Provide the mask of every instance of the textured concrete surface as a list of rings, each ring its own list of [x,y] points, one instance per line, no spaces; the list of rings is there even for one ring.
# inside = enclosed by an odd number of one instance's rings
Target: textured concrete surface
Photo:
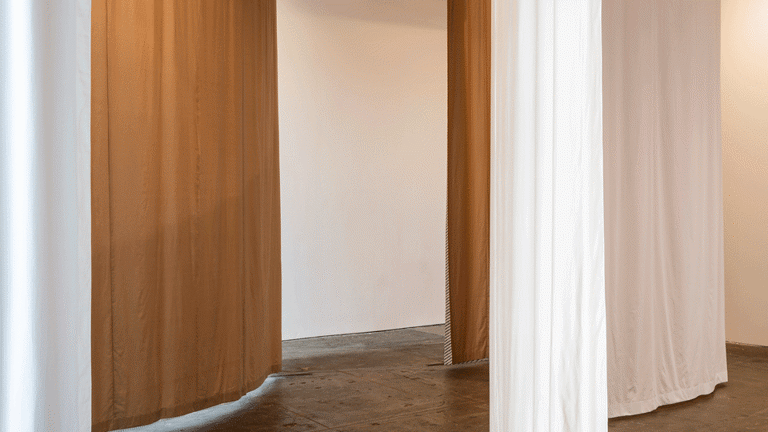
[[[488,362],[446,367],[442,365],[442,342],[441,327],[435,327],[284,341],[284,371],[272,376],[263,387],[238,401],[174,419],[163,420],[132,432],[202,432],[225,431],[230,432],[305,431],[349,432],[489,431]],[[652,413],[609,420],[609,432],[646,431],[768,431],[768,349],[728,345],[729,382],[719,386],[713,394],[675,405],[662,407]]]

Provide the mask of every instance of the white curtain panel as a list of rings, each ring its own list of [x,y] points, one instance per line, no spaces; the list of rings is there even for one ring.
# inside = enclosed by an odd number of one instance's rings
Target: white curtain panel
[[[722,207],[719,62],[720,44],[720,2],[716,0],[613,0],[604,2],[604,57],[606,282],[608,338],[608,400],[610,417],[649,412],[660,405],[679,402],[711,392],[717,384],[727,380],[724,322],[723,223]]]
[[[90,300],[90,0],[14,0],[0,2],[0,430],[19,432],[48,431],[89,431],[91,423]]]
[[[558,1],[554,0],[493,0],[491,233],[490,419],[492,431],[574,431],[595,432],[607,430],[605,276],[604,260],[601,35],[601,0]]]

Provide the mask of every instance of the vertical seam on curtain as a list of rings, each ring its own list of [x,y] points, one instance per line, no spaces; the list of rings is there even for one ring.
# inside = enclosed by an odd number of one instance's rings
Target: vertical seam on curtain
[[[167,295],[162,288],[164,284],[164,277],[167,272],[165,268],[166,259],[164,253],[167,241],[163,236],[164,231],[163,224],[169,212],[167,208],[163,206],[164,197],[163,185],[166,178],[171,176],[165,175],[163,168],[163,160],[166,149],[164,137],[164,133],[167,128],[163,123],[162,113],[158,114],[157,131],[159,138],[156,147],[158,161],[154,165],[158,180],[157,193],[153,197],[158,210],[155,216],[159,219],[157,231],[157,240],[153,246],[155,257],[153,261],[156,268],[156,278],[153,284],[158,293],[157,307],[159,311],[158,316],[165,316],[164,311],[167,303]],[[153,51],[152,60],[160,64],[160,71],[153,70],[157,80],[157,93],[159,93],[159,100],[156,104],[159,113],[166,106],[162,95],[165,88],[164,78],[169,74],[174,79],[175,67],[174,61],[169,62],[174,69],[172,73],[165,73],[165,60],[163,53],[156,57]],[[153,6],[157,8],[153,11],[158,14],[151,17],[154,29],[158,28],[154,17],[159,17],[159,32],[153,33],[153,37],[159,40],[158,44],[160,53],[164,52],[164,48],[166,24],[164,20],[166,13],[163,3],[155,2]],[[162,401],[165,390],[162,385],[165,377],[165,372],[162,368],[158,368],[157,377],[157,394]],[[161,330],[157,337],[158,345],[162,346],[166,340],[166,335]],[[158,349],[158,363],[162,364],[163,349]],[[176,10],[172,9],[170,14],[172,19]],[[175,31],[175,21],[169,26]],[[176,44],[175,34],[171,41]],[[158,6],[162,10],[157,13]],[[155,104],[154,97],[151,104]],[[171,192],[171,196],[175,197]]]
[[[556,144],[557,134],[555,116],[555,111],[557,90],[556,83],[557,57],[556,53],[557,47],[556,31],[557,9],[553,4],[552,29],[552,97],[552,110],[551,114],[552,130],[552,145],[553,147],[551,165],[551,194],[552,222],[550,237],[550,294],[550,304],[549,353],[550,357],[549,362],[549,387],[552,388],[553,378],[554,374],[553,367],[552,354],[554,351],[554,326],[551,320],[555,315],[554,296],[555,268],[554,261],[556,230],[557,225],[554,221],[554,214],[556,210],[556,161],[557,153],[554,148]],[[550,426],[553,420],[553,411],[548,409]]]
[[[539,206],[538,181],[538,170],[539,148],[537,144],[540,138],[539,133],[535,126],[538,122],[538,110],[539,102],[538,97],[534,96],[532,109],[534,120],[533,139],[531,145],[533,149],[533,179],[532,208],[529,210],[532,214],[531,222],[533,239],[532,254],[531,253],[533,289],[532,295],[534,308],[534,318],[532,322],[533,335],[539,335],[538,320],[535,311],[540,299],[540,293],[536,288],[540,281],[536,270],[538,265],[538,250],[536,241],[539,225],[538,210]],[[544,403],[537,400],[536,395],[536,389],[539,384],[537,378],[539,366],[535,343],[533,347],[532,382],[529,391],[529,395],[534,412],[538,412],[540,403]],[[539,68],[540,35],[537,28],[533,42],[534,48],[533,63],[534,74],[538,76]],[[535,2],[534,20],[539,21],[541,2]],[[537,416],[533,416],[531,426],[535,431],[538,427]],[[534,92],[537,93],[538,83],[533,82]]]
[[[533,283],[534,288],[532,293],[534,309],[534,312],[539,302],[539,290],[535,289],[539,282],[537,269],[538,263],[537,255],[538,251],[536,237],[539,230],[539,219],[537,216],[539,206],[538,181],[538,172],[539,146],[536,145],[539,140],[538,132],[535,125],[534,126],[534,134],[532,146],[533,148],[533,165],[534,175],[532,200],[533,198],[532,212],[533,249],[532,257]],[[535,360],[537,356],[534,344],[533,355],[534,360],[533,365],[532,378],[533,384],[530,388],[530,399],[532,402],[534,412],[538,411],[539,402],[536,397],[536,388],[538,384],[537,379],[539,362]],[[534,47],[534,53],[533,58],[535,75],[538,75],[539,69],[539,55],[541,38],[537,28],[533,41]],[[539,100],[537,96],[533,97],[533,108],[534,124],[538,123],[538,110]],[[534,18],[537,22],[541,14],[540,9],[541,6],[540,2],[536,2],[534,8]],[[534,316],[532,327],[534,336],[539,334],[538,321]],[[532,422],[532,426],[535,430],[538,427],[535,415]],[[536,88],[539,84],[535,82],[533,85],[537,94]]]
[[[200,121],[200,104],[201,94],[199,56],[197,46],[199,48],[202,31],[198,31],[194,41],[196,45],[192,65],[194,69],[195,107],[194,111],[195,151],[196,158],[195,163],[195,170],[194,189],[196,219],[194,224],[201,224],[202,216],[201,192],[202,176],[202,148],[200,134],[201,134]],[[199,237],[200,233],[200,227],[196,225],[193,239],[198,242],[193,246],[193,279],[192,286],[197,292],[200,282],[201,274],[197,267],[199,263],[199,256],[196,251],[198,243],[203,243]],[[195,329],[194,336],[195,340],[194,345],[195,352],[200,356],[200,326],[198,312],[200,306],[196,306],[194,321]],[[194,385],[196,396],[200,394],[200,373],[196,367],[194,374]],[[196,25],[201,26],[202,14],[202,4],[198,3],[195,13]]]
[[[245,320],[246,306],[245,308],[247,283],[246,282],[246,271],[245,246],[246,238],[245,234],[246,202],[245,175],[245,76],[245,48],[247,44],[245,40],[247,33],[244,27],[248,20],[243,18],[241,13],[241,26],[240,30],[241,50],[241,150],[241,234],[241,277],[240,281],[241,289],[241,326],[242,332],[241,361],[241,372],[240,393],[244,392],[247,380],[246,371],[246,329]],[[245,12],[245,6],[242,6],[241,12]]]
[[[109,317],[110,331],[111,386],[111,419],[116,418],[115,371],[116,364],[115,360],[114,303],[115,305],[114,286],[114,275],[113,270],[114,257],[112,245],[113,233],[112,196],[111,167],[110,122],[109,79],[110,75],[109,70],[109,19],[111,6],[111,2],[106,2],[104,26],[104,51],[106,83],[105,88],[105,97],[106,131],[107,161],[106,172],[108,196],[106,205],[108,214],[107,218],[108,222],[108,241],[109,289],[110,311]]]
[[[652,10],[651,15],[654,20],[651,28],[650,37],[656,42],[651,45],[653,49],[653,63],[654,68],[653,72],[652,87],[653,94],[658,94],[658,78],[660,74],[660,68],[658,64],[660,60],[661,55],[658,44],[659,22],[660,11],[656,6],[656,2],[650,2]],[[658,179],[658,142],[660,133],[659,128],[659,113],[657,108],[653,117],[652,132],[653,143],[651,156],[653,160],[653,164],[651,165],[653,182],[652,183],[652,191],[654,203],[658,201],[657,196],[661,194],[657,192],[659,188],[656,180]],[[659,241],[654,241],[654,248],[653,273],[658,274],[659,268],[658,257]],[[657,357],[656,342],[651,347],[652,364],[658,365]],[[659,384],[658,379],[653,379],[653,393],[654,397],[658,397],[659,393]],[[657,317],[656,302],[652,301],[649,303],[651,307],[651,317]],[[654,213],[654,222],[658,221],[658,213],[662,209],[658,209],[659,205]],[[654,224],[654,234],[658,234],[659,228]],[[654,325],[656,320],[652,320]]]

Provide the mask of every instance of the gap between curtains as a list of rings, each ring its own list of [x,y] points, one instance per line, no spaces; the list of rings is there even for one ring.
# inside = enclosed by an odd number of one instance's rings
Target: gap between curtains
[[[144,425],[159,418],[179,415],[238,398],[261,384],[267,375],[280,369],[280,234],[276,65],[276,14],[274,1],[246,1],[96,0],[93,4],[92,124],[93,372],[93,431]]]

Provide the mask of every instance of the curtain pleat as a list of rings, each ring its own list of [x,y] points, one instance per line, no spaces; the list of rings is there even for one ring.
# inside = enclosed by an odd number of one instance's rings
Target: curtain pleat
[[[491,0],[449,0],[447,24],[448,42],[448,149],[447,164],[446,303],[446,364],[457,363],[487,358],[489,354],[488,336],[489,316],[489,221],[490,195],[490,68]]]
[[[649,412],[660,405],[684,401],[712,391],[717,384],[727,380],[724,321],[724,281],[720,111],[720,1],[604,1],[603,37],[606,278],[608,341],[608,387],[609,417]]]
[[[493,0],[492,133],[490,264],[491,309],[490,418],[492,432],[523,431],[573,431],[594,432],[607,430],[605,295],[603,202],[601,47],[601,0],[568,1],[548,0]]]
[[[276,74],[276,18],[274,1],[244,1],[94,0],[93,27],[93,136],[92,140],[93,226],[93,422],[95,431],[135,426],[235,399],[259,385],[268,374],[280,370],[280,236]]]

